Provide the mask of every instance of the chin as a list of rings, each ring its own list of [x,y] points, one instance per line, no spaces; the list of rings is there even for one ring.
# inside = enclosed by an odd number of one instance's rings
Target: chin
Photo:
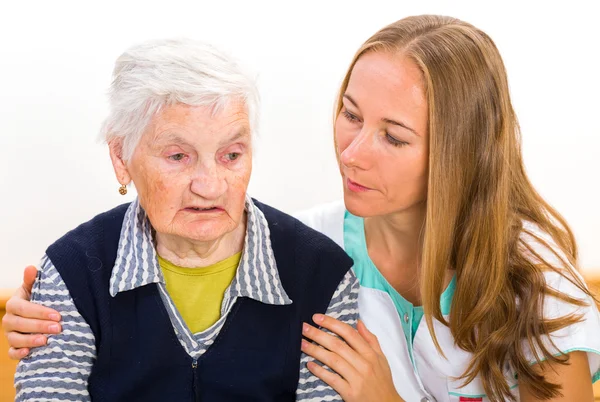
[[[352,214],[359,217],[368,217],[372,216],[379,215],[378,210],[374,202],[363,199],[358,195],[353,194],[349,194],[346,192],[344,192],[344,201],[346,209]]]
[[[206,225],[205,227],[197,228],[192,228],[186,233],[187,237],[195,241],[204,242],[209,242],[217,240],[224,236],[235,228],[224,227],[221,225]]]
[[[208,242],[217,240],[235,229],[235,226],[230,222],[224,222],[220,220],[207,220],[192,222],[188,222],[180,226],[177,235],[183,238],[186,238],[193,241],[202,242]]]

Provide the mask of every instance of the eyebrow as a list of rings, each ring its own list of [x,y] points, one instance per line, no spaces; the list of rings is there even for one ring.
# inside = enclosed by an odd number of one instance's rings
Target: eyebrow
[[[166,134],[163,136],[157,136],[157,138],[155,138],[155,143],[175,143],[181,145],[189,145],[188,141],[187,141],[177,134],[169,131],[163,134]]]
[[[395,125],[401,127],[410,131],[417,136],[420,136],[414,129],[407,125],[401,122],[396,121],[388,118],[382,118],[381,121],[388,124]],[[354,101],[350,95],[344,93],[343,97],[353,104],[357,109],[360,109],[356,102]]]
[[[164,136],[156,141],[154,142],[163,143],[175,143],[181,145],[191,145],[189,142],[174,132],[166,132]],[[219,142],[219,146],[223,146],[224,144],[233,142],[238,140],[249,135],[249,130],[246,126],[236,132],[231,136]]]
[[[229,143],[234,142],[242,138],[249,136],[249,129],[246,127],[244,127],[239,130],[235,132],[235,134],[221,141],[220,141],[219,145],[223,145]]]

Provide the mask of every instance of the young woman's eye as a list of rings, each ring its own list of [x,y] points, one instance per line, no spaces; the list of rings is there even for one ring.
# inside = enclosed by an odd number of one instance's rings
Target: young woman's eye
[[[174,161],[180,161],[184,159],[185,158],[185,154],[183,153],[178,153],[176,154],[170,155],[168,158]]]
[[[345,108],[342,112],[342,113],[347,120],[351,122],[356,122],[360,121],[358,117],[355,115],[351,113],[346,109]]]
[[[386,140],[391,144],[394,146],[400,147],[401,146],[408,145],[408,143],[403,141],[399,140],[387,133],[386,134]]]

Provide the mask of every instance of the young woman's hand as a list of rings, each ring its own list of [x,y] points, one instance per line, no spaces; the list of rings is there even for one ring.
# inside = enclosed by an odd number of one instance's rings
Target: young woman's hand
[[[376,336],[369,331],[363,323],[359,321],[356,329],[331,317],[317,314],[312,318],[317,324],[340,337],[338,338],[306,323],[303,328],[303,335],[317,344],[302,340],[302,351],[332,369],[334,373],[313,362],[307,363],[307,368],[316,376],[332,387],[347,402],[399,402],[403,401],[395,389],[389,364],[381,349]]]
[[[59,323],[61,317],[59,313],[52,309],[30,302],[32,286],[35,281],[37,273],[36,267],[28,266],[24,272],[24,280],[22,285],[7,302],[6,307],[6,313],[2,320],[2,326],[10,346],[9,353],[9,358],[19,360],[25,357],[29,354],[30,348],[45,345],[47,340],[45,334],[55,334],[61,332],[61,327]]]

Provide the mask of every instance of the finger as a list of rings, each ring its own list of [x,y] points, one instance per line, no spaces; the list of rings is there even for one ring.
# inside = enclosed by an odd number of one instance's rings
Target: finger
[[[349,346],[361,355],[367,355],[374,352],[371,347],[359,334],[358,331],[351,326],[336,319],[322,314],[315,314],[312,319],[320,326],[329,330],[344,339]]]
[[[18,332],[26,334],[40,333],[45,334],[57,334],[61,332],[61,325],[54,321],[41,320],[25,318],[8,313],[3,317],[2,324],[3,328],[6,333],[14,332]]]
[[[46,344],[47,340],[46,336],[39,334],[23,334],[16,332],[9,332],[7,335],[7,339],[10,346],[17,349],[24,348],[30,348],[42,346]]]
[[[7,316],[12,315],[24,318],[31,319],[48,320],[58,322],[61,318],[60,314],[55,310],[29,301],[17,294],[15,294],[6,302],[6,312]],[[19,330],[19,332],[28,332],[30,331],[25,331]]]
[[[305,337],[314,341],[321,346],[334,353],[342,357],[346,361],[350,363],[354,368],[360,371],[363,370],[366,363],[361,355],[353,349],[342,339],[312,326],[304,322],[303,327],[303,334]]]
[[[35,266],[30,266],[26,267],[24,271],[22,288],[26,291],[27,295],[30,295],[32,290],[33,285],[37,276],[37,270]]]
[[[308,362],[307,365],[308,370],[323,381],[334,389],[344,399],[348,399],[344,396],[349,392],[349,383],[337,374],[326,369],[314,362]]]
[[[341,356],[322,347],[311,343],[303,339],[302,341],[301,350],[306,354],[323,363],[333,370],[342,377],[349,382],[357,380],[359,375],[355,368]]]
[[[376,335],[369,331],[365,324],[360,320],[358,320],[357,327],[358,332],[369,344],[377,353],[383,354],[380,344]]]
[[[26,348],[18,349],[13,348],[11,347],[8,352],[8,355],[10,359],[16,360],[20,360],[27,356],[29,354],[30,350]]]

